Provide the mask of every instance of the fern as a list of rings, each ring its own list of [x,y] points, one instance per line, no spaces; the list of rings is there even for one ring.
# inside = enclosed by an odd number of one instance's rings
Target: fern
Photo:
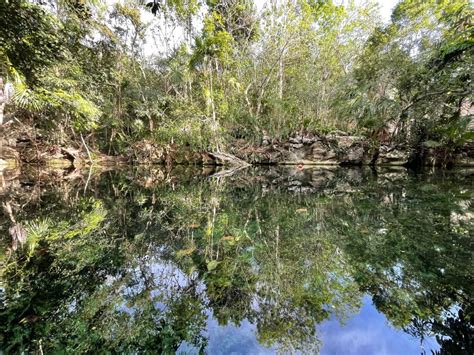
[[[46,218],[46,219],[28,222],[24,225],[27,232],[28,250],[28,256],[29,258],[33,256],[34,252],[39,244],[41,240],[43,240],[51,233],[50,228],[53,223],[50,219]]]
[[[46,102],[41,99],[34,90],[30,89],[26,84],[21,76],[13,68],[12,75],[14,80],[13,83],[13,88],[12,103],[16,106],[22,109],[34,112],[39,112],[45,108]]]

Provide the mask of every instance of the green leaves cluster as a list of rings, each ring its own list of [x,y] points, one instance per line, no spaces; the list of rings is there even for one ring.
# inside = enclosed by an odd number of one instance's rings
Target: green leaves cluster
[[[425,141],[437,141],[441,145],[454,148],[462,144],[470,137],[466,127],[472,117],[461,117],[461,107],[470,97],[472,90],[472,60],[473,50],[472,21],[473,11],[469,1],[407,1],[400,1],[394,10],[391,23],[376,29],[369,40],[364,55],[360,57],[348,86],[349,98],[341,107],[341,112],[350,115],[357,120],[361,128],[379,130],[391,125],[399,128],[400,140],[409,141],[418,146]]]
[[[0,36],[1,74],[16,85],[16,97],[9,109],[13,114],[31,117],[38,128],[58,132],[54,140],[77,139],[76,132],[88,132],[89,145],[93,148],[119,153],[139,139],[152,139],[163,145],[178,143],[200,149],[223,149],[238,139],[260,143],[263,135],[282,140],[298,131],[329,132],[338,129],[374,137],[385,131],[397,132],[399,141],[408,142],[420,149],[428,142],[436,142],[439,147],[457,147],[473,137],[467,128],[472,118],[462,114],[462,108],[472,102],[472,7],[468,0],[442,1],[402,0],[394,9],[390,23],[382,25],[375,0],[346,2],[342,5],[332,1],[286,0],[265,3],[260,10],[252,0],[213,1],[178,0],[159,2],[157,14],[152,22],[146,16],[147,8],[143,2],[121,1],[108,7],[101,1],[63,1],[43,6],[23,0],[4,2],[0,8],[4,30]]]

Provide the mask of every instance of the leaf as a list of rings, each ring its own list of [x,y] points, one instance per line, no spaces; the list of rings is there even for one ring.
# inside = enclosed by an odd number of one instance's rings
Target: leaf
[[[225,236],[221,238],[221,241],[234,241],[236,238],[232,236]]]
[[[230,236],[225,236],[220,239],[221,242],[226,243],[231,246],[235,245],[236,242],[240,240],[240,237],[236,237],[229,235]]]
[[[441,146],[443,144],[440,142],[435,141],[431,140],[430,140],[423,142],[423,145],[428,148],[436,148]]]
[[[307,208],[299,208],[301,209],[297,209],[296,212],[297,213],[306,213],[308,212]]]
[[[190,255],[191,254],[195,251],[196,248],[194,247],[190,247],[192,248],[183,249],[176,252],[176,256],[180,258],[186,256]]]
[[[207,267],[208,271],[212,271],[213,270],[218,266],[219,262],[216,260],[212,260],[207,263]]]
[[[197,271],[197,269],[196,265],[191,265],[187,271],[188,276],[189,275],[193,275],[192,274]]]

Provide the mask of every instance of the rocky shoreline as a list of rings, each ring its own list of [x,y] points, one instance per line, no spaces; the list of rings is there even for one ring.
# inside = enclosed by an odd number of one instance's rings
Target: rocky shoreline
[[[252,163],[261,164],[261,163],[274,164],[333,165],[349,166],[360,165],[387,166],[403,166],[407,167],[428,166],[450,167],[455,166],[474,166],[474,144],[466,144],[462,149],[454,150],[448,150],[443,147],[437,148],[420,147],[416,149],[412,148],[407,144],[390,142],[377,143],[361,136],[352,136],[342,133],[319,136],[294,136],[284,143],[265,146],[259,155],[249,157],[241,156],[241,158]]]
[[[351,136],[346,134],[331,134],[329,135],[318,135],[296,136],[290,138],[285,142],[272,142],[264,140],[263,144],[257,145],[250,145],[243,141],[237,142],[229,148],[228,154],[209,152],[196,152],[189,149],[177,146],[171,146],[163,147],[151,141],[141,141],[130,147],[127,153],[127,160],[133,163],[164,164],[219,165],[319,165],[346,166],[400,166],[409,167],[432,166],[442,167],[465,166],[474,166],[474,142],[467,143],[462,148],[453,150],[442,147],[436,148],[421,147],[417,149],[410,148],[408,145],[389,142],[377,144],[364,137]]]
[[[342,132],[324,135],[311,134],[291,136],[286,142],[273,141],[265,136],[261,144],[249,144],[244,141],[237,141],[224,152],[216,152],[196,151],[188,147],[173,145],[164,146],[149,140],[142,140],[129,147],[123,156],[112,156],[96,153],[91,157],[84,147],[65,147],[48,143],[39,135],[10,134],[5,127],[0,127],[0,169],[12,168],[27,164],[31,164],[48,167],[77,168],[92,165],[142,164],[183,165],[224,165],[234,166],[257,165],[296,165],[371,166],[402,166],[409,167],[432,166],[444,167],[463,166],[474,166],[474,142],[468,142],[462,148],[450,149],[443,147],[431,148],[422,146],[415,149],[406,144],[387,142],[379,143],[360,136],[352,136]]]

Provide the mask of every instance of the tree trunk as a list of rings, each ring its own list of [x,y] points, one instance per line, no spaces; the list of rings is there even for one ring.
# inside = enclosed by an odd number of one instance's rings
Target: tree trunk
[[[283,96],[283,78],[284,72],[283,57],[283,53],[279,60],[279,97],[280,101],[282,100]]]
[[[4,117],[4,111],[6,99],[6,94],[4,88],[3,78],[0,77],[0,125],[4,124],[3,123]]]
[[[6,103],[2,102],[0,104],[0,125],[3,125],[4,114],[4,110],[5,104]],[[1,97],[0,99],[1,101]]]

